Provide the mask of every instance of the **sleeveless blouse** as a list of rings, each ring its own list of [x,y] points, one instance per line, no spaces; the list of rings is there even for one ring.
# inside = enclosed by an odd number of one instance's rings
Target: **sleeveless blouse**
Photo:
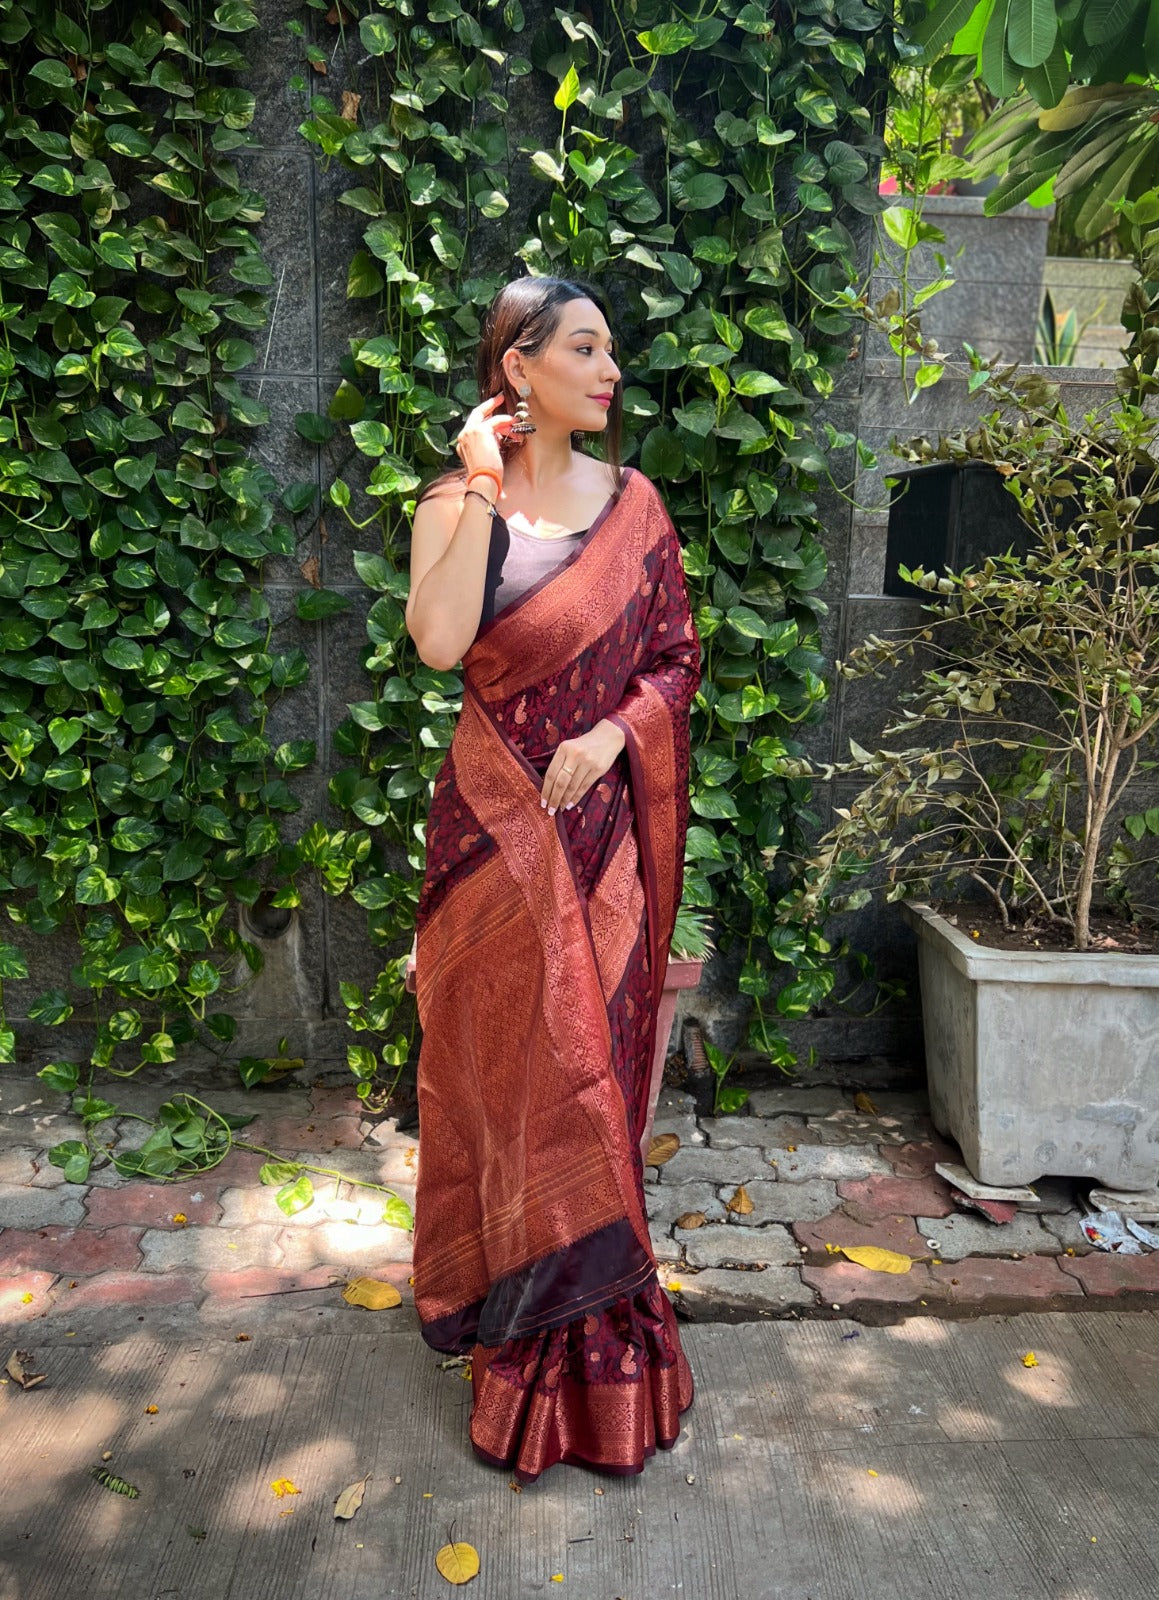
[[[510,528],[502,514],[495,510],[492,517],[483,601],[479,631],[493,620],[496,614],[520,598],[544,577],[565,561],[589,530],[585,529],[559,537],[541,538]]]

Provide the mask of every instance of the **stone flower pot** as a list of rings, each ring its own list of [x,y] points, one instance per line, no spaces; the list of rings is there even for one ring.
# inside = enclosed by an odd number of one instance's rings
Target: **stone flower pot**
[[[926,905],[910,902],[900,908],[918,936],[921,1002],[932,1115],[937,1130],[960,1144],[967,1167],[983,1184],[1019,1186],[1048,1175],[1088,1178],[1124,1191],[1154,1188],[1159,1181],[1159,956],[1058,952],[1017,952],[978,945]]]

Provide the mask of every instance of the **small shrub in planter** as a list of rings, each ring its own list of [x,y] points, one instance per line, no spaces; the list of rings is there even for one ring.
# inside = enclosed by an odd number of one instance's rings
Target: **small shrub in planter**
[[[910,461],[986,462],[1001,475],[1030,532],[1024,548],[960,573],[902,575],[931,596],[922,626],[898,636],[868,638],[839,669],[854,678],[908,669],[879,749],[852,748],[852,759],[823,773],[864,780],[806,866],[800,895],[815,914],[864,903],[875,890],[891,901],[924,897],[959,903],[957,940],[943,940],[944,919],[918,914],[924,1028],[935,1122],[957,1138],[977,1176],[988,1182],[1026,1182],[1048,1171],[1091,1176],[1126,1187],[1150,1186],[1159,1175],[1159,962],[1154,928],[1132,912],[1133,842],[1120,825],[1128,787],[1153,767],[1159,706],[1159,552],[1152,544],[1159,502],[1159,421],[1124,401],[1072,420],[1050,387],[1036,378],[994,387],[999,409],[959,435],[912,441],[900,451]],[[989,920],[1009,954],[981,970],[969,946],[984,943]],[[1021,986],[994,1011],[985,1008],[1004,972]],[[952,977],[934,976],[929,947],[940,938]],[[872,886],[844,887],[871,872]]]

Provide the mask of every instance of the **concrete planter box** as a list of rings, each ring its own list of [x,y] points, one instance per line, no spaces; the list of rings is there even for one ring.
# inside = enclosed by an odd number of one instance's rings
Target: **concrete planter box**
[[[1154,1188],[1159,1180],[1159,956],[1005,951],[978,945],[925,905],[909,903],[900,908],[918,935],[921,1001],[932,1116],[937,1129],[960,1144],[967,1167],[981,1182],[1001,1186],[1022,1185],[1048,1174],[1095,1179],[1107,1186],[1130,1190]]]

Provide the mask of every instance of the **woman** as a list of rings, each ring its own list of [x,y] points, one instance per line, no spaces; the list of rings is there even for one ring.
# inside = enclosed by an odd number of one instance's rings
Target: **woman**
[[[424,1037],[419,1073],[421,1144],[415,1231],[415,1292],[425,1339],[438,1350],[472,1354],[472,1441],[478,1455],[529,1482],[558,1460],[628,1475],[676,1438],[693,1390],[671,1308],[659,1285],[644,1207],[640,1149],[658,1002],[681,885],[687,799],[689,707],[699,679],[699,656],[676,535],[655,488],[640,472],[619,469],[621,383],[603,297],[576,282],[530,277],[506,285],[489,310],[477,358],[480,395],[455,444],[464,468],[431,484],[415,511],[407,624],[422,660],[440,670],[464,663],[464,707],[434,792],[427,834],[428,864],[418,915],[417,996]],[[575,448],[583,432],[606,432],[604,463]]]

